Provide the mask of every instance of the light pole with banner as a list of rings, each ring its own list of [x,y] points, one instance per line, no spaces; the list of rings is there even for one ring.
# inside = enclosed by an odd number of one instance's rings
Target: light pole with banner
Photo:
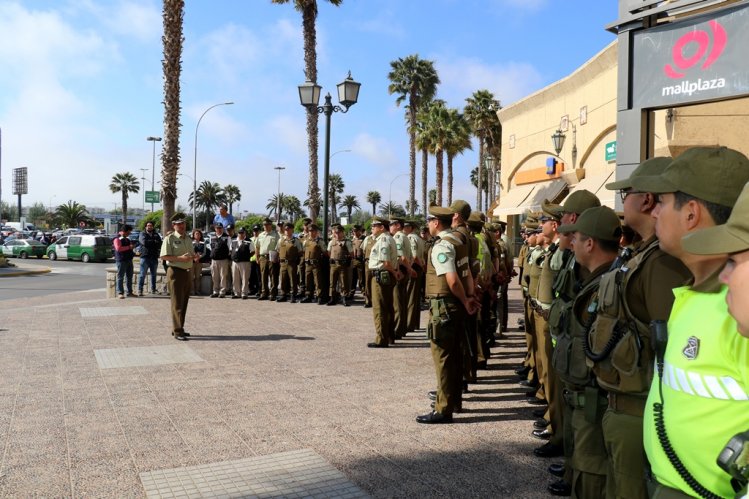
[[[161,137],[150,136],[145,139],[153,143],[152,164],[151,190],[146,192],[145,202],[151,202],[151,212],[155,211],[154,210],[154,203],[159,202],[160,198],[159,193],[154,191],[155,177],[155,152],[156,142],[162,141]]]

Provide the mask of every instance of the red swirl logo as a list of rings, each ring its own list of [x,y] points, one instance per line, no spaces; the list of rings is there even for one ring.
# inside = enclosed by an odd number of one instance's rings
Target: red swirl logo
[[[711,66],[721,55],[727,43],[727,35],[725,29],[716,20],[712,20],[708,23],[711,33],[704,30],[696,30],[686,33],[676,41],[672,48],[672,54],[673,66],[669,63],[664,66],[664,71],[667,76],[671,78],[681,78],[685,76],[685,73],[680,71],[688,69],[699,63],[706,54],[708,54],[701,66],[703,70]],[[697,50],[690,56],[686,57],[684,54],[686,48],[693,43],[697,43]],[[712,36],[712,47],[710,47],[710,40]]]

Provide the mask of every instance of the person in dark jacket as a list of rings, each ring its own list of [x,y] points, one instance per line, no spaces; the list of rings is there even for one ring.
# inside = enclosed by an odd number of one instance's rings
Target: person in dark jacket
[[[135,296],[132,289],[133,283],[133,264],[134,252],[133,245],[129,238],[130,233],[133,228],[129,225],[123,225],[119,232],[119,235],[113,239],[114,253],[117,271],[116,282],[116,290],[119,299],[125,299],[125,293],[123,281],[127,278],[127,296]]]
[[[212,281],[212,298],[218,297],[223,298],[226,294],[230,290],[228,286],[228,277],[231,262],[230,257],[230,241],[224,231],[224,226],[220,223],[216,223],[214,227],[216,235],[210,242],[211,271]]]
[[[210,250],[208,246],[204,241],[202,232],[198,229],[194,229],[192,233],[193,252],[199,256],[199,261],[193,263],[192,274],[193,283],[192,284],[192,295],[201,295],[201,286],[203,263],[210,263]]]
[[[140,269],[138,281],[138,296],[143,296],[143,289],[147,271],[150,272],[151,282],[151,295],[157,294],[156,283],[157,271],[162,240],[160,235],[155,231],[153,222],[146,222],[145,231],[141,232],[139,237],[140,249]]]

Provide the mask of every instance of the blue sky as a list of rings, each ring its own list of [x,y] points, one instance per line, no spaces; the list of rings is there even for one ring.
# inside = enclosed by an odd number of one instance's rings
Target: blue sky
[[[2,200],[15,204],[18,199],[11,194],[12,168],[29,167],[29,194],[23,197],[24,206],[37,202],[53,206],[71,199],[89,206],[111,210],[121,199],[107,188],[114,173],[127,171],[146,178],[150,189],[152,147],[146,136],[163,136],[161,3],[154,0],[0,0],[0,127],[2,131]],[[331,159],[331,172],[343,175],[346,194],[356,195],[365,209],[368,190],[379,190],[386,202],[392,179],[408,170],[408,138],[404,125],[404,111],[387,92],[389,61],[415,53],[434,61],[442,82],[437,95],[459,109],[473,92],[487,87],[505,106],[566,76],[615,39],[603,27],[618,17],[615,0],[345,0],[339,8],[318,0],[318,83],[335,97],[335,87],[349,72],[362,84],[359,102],[346,113],[332,116],[331,152],[350,148]],[[192,189],[195,126],[202,112],[213,104],[233,100],[236,105],[213,108],[201,121],[198,138],[197,179],[238,185],[242,193],[239,211],[265,212],[265,204],[278,188],[276,166],[282,166],[281,191],[305,199],[308,172],[304,109],[299,105],[297,85],[304,81],[300,14],[290,5],[276,5],[267,0],[186,0],[182,93],[181,171],[185,173],[178,183],[178,203],[185,206]],[[476,147],[455,160],[455,197],[475,198],[467,176],[478,158]],[[405,175],[392,183],[392,199],[401,204],[408,198],[408,179]],[[324,117],[320,119],[320,184],[322,180]],[[141,206],[142,196],[136,195],[129,205]],[[157,144],[156,182],[160,179]]]

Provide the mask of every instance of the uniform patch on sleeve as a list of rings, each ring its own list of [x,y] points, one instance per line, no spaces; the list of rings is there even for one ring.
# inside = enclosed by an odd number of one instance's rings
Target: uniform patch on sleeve
[[[437,255],[437,259],[439,263],[443,263],[447,262],[448,258],[446,254],[445,253],[441,253]]]
[[[384,255],[388,254],[388,248],[386,247],[382,247],[381,249],[381,253]]]
[[[397,243],[396,245],[396,249],[398,250],[402,250],[402,245],[401,243]]]

